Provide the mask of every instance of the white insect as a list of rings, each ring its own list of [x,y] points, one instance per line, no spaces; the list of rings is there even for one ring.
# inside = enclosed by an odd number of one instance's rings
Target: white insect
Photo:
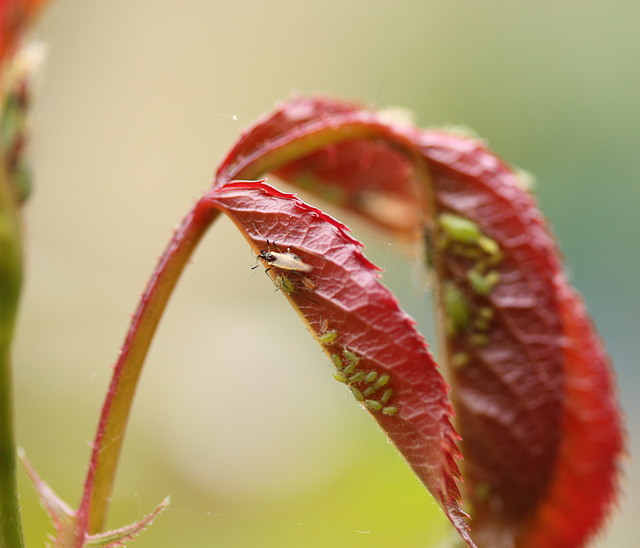
[[[281,252],[275,243],[273,245],[277,251],[272,251],[270,241],[267,239],[268,248],[260,252],[257,256],[257,258],[265,262],[270,267],[267,271],[271,268],[277,268],[282,270],[306,273],[310,272],[313,268],[312,266],[302,261],[302,259],[288,250],[285,252]]]

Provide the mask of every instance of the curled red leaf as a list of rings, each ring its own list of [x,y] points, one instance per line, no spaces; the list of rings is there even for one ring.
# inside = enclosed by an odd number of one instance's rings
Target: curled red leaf
[[[297,97],[279,106],[244,134],[219,171],[217,184],[253,165],[267,166],[282,178],[361,215],[376,224],[405,235],[427,234],[445,320],[442,325],[452,383],[452,400],[457,413],[456,425],[463,438],[465,497],[471,501],[474,537],[480,545],[494,547],[583,546],[604,521],[617,494],[619,462],[624,448],[624,433],[610,362],[581,302],[566,280],[559,253],[545,221],[520,177],[504,162],[486,149],[485,142],[453,132],[423,130],[395,121],[353,103],[321,97]],[[288,154],[260,163],[262,157],[283,146],[290,146]],[[291,142],[306,141],[292,154]],[[341,135],[323,142],[323,132]]]
[[[448,335],[450,361],[460,365],[453,368],[453,397],[465,460],[464,476],[474,510],[474,537],[482,546],[581,547],[601,525],[616,495],[618,462],[623,448],[623,432],[610,364],[583,305],[565,279],[557,248],[533,199],[511,169],[476,140],[432,131],[422,139],[424,155],[428,158],[438,212],[454,212],[473,222],[480,233],[470,245],[454,240],[440,224],[440,247],[448,251],[440,256],[442,280],[451,282],[461,291],[469,312],[466,326]]]
[[[460,475],[455,460],[460,456],[455,444],[457,436],[451,424],[452,410],[447,398],[447,386],[438,372],[424,339],[416,329],[414,320],[400,309],[396,299],[378,280],[377,268],[364,257],[361,244],[350,236],[346,227],[331,217],[304,203],[291,194],[284,194],[261,182],[235,182],[223,186],[209,193],[210,201],[227,214],[240,229],[263,262],[273,280],[292,303],[334,366],[334,378],[347,386],[354,396],[377,421],[445,511],[462,536],[472,546],[459,504],[459,493],[455,480]]]
[[[474,531],[496,543],[497,529],[518,530],[523,519],[533,513],[547,490],[553,473],[560,437],[561,414],[564,391],[561,327],[553,281],[560,269],[554,247],[530,196],[520,190],[511,171],[475,141],[442,134],[430,134],[423,148],[429,158],[438,211],[435,228],[440,279],[449,293],[456,292],[466,315],[461,319],[451,316],[458,313],[445,302],[445,309],[454,325],[447,330],[449,361],[459,365],[452,370],[455,389],[453,396],[465,457],[465,478],[474,507]],[[470,221],[471,237],[457,236],[448,219]],[[483,250],[481,237],[486,239],[488,248]]]

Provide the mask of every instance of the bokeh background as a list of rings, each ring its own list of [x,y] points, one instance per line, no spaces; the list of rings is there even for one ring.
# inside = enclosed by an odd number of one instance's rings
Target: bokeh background
[[[15,350],[18,438],[40,473],[71,505],[78,500],[101,403],[117,351],[143,285],[176,224],[209,183],[216,166],[242,128],[291,93],[327,92],[382,106],[401,105],[415,112],[421,125],[465,124],[487,139],[495,152],[536,175],[538,197],[559,238],[574,283],[584,296],[617,367],[633,456],[639,447],[640,263],[640,100],[640,4],[631,2],[482,2],[208,1],[56,0],[47,8],[32,34],[50,47],[34,111],[32,152],[37,186],[25,212],[28,272]],[[124,448],[109,523],[114,528],[141,517],[170,493],[172,505],[137,542],[136,547],[346,546],[434,547],[451,536],[445,519],[370,418],[332,378],[330,366],[294,314],[259,269],[245,243],[225,219],[213,227],[183,277],[156,338],[142,378]],[[385,277],[432,341],[429,301],[418,269],[401,245],[356,224],[353,228],[373,259],[386,268]],[[640,507],[640,471],[634,460],[627,460],[622,507],[596,546],[626,548],[638,545]],[[41,546],[49,528],[32,489],[21,471],[20,482],[28,545]]]

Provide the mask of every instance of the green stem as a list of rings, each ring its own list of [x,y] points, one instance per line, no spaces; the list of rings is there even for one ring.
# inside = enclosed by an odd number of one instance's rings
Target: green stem
[[[10,360],[9,355],[21,284],[22,263],[21,256],[21,242],[16,203],[9,189],[3,166],[0,162],[0,546],[4,548],[19,548],[24,546],[16,481],[16,451],[14,439],[14,423]]]
[[[10,548],[18,548],[24,546],[16,481],[16,452],[14,444],[13,419],[13,402],[11,386],[10,360],[6,351],[0,355],[0,546]]]

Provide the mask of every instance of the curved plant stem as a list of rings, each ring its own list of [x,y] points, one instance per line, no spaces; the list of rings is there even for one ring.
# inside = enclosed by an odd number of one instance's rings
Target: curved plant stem
[[[77,513],[76,546],[83,546],[85,535],[101,531],[105,520],[124,434],[135,391],[145,358],[165,307],[183,269],[205,231],[219,213],[211,208],[205,199],[201,199],[184,219],[162,256],[141,298],[115,366],[110,387],[103,406],[84,488],[83,496]]]
[[[361,138],[382,139],[404,151],[418,164],[423,164],[422,156],[418,154],[415,144],[402,133],[395,131],[393,127],[381,122],[373,113],[363,112],[333,115],[330,125],[324,120],[313,121],[294,131],[287,131],[284,135],[269,142],[264,147],[257,147],[255,152],[234,162],[226,160],[216,182],[216,186],[235,179],[257,179],[265,174],[276,170],[286,164],[330,145],[349,140]]]
[[[20,548],[24,545],[23,541],[16,482],[16,451],[14,439],[14,425],[10,359],[10,349],[21,284],[22,261],[21,256],[21,242],[17,209],[8,187],[4,166],[0,164],[0,547]]]

